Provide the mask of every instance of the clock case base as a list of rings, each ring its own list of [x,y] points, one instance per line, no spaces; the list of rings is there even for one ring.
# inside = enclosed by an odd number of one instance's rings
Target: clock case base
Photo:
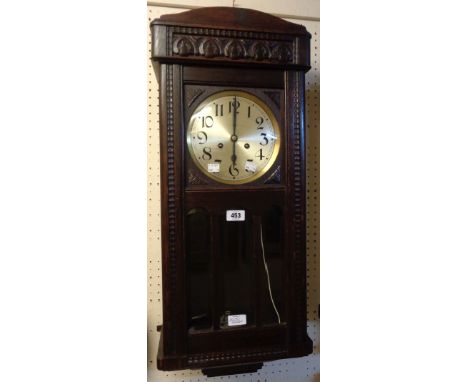
[[[254,373],[263,367],[263,361],[273,361],[288,358],[296,358],[306,356],[312,353],[313,347],[313,343],[307,335],[304,339],[303,343],[296,343],[296,346],[288,351],[278,351],[278,348],[252,348],[246,349],[244,353],[240,350],[232,353],[226,352],[221,352],[211,353],[205,357],[190,357],[186,356],[182,357],[178,356],[175,357],[165,356],[163,346],[163,334],[162,332],[159,344],[157,359],[157,369],[164,371],[174,371],[188,369],[201,369],[204,375],[211,377],[235,374]],[[237,363],[233,363],[232,359],[236,357],[242,358],[242,362]]]
[[[305,72],[310,69],[310,34],[301,26],[258,11],[227,7],[199,8],[174,15],[166,15],[152,22],[152,57],[160,87],[161,221],[163,299],[163,324],[157,359],[157,369],[168,371],[187,369],[202,369],[211,374],[233,372],[242,372],[241,367],[253,368],[267,361],[306,356],[312,352],[312,343],[307,334],[306,290],[305,143],[305,115],[304,102]],[[189,334],[187,322],[187,292],[184,241],[184,210],[192,199],[207,206],[229,197],[229,193],[235,193],[238,201],[244,200],[247,208],[258,208],[260,203],[270,203],[274,197],[284,199],[286,252],[285,275],[286,306],[285,321],[278,325],[247,328],[236,331],[216,330],[210,333]],[[280,102],[282,126],[285,136],[280,179],[274,184],[245,185],[240,190],[224,186],[198,185],[183,176],[189,168],[184,162],[185,135],[184,128],[187,108],[184,104],[186,85],[208,87],[278,89],[281,93]],[[214,192],[216,197],[209,197]]]
[[[254,373],[263,367],[263,363],[254,363],[256,364],[234,365],[223,367],[208,368],[202,369],[202,373],[208,377],[227,376],[225,375],[241,374]]]

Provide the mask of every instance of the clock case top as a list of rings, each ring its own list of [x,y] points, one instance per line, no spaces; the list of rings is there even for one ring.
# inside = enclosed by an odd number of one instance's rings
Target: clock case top
[[[206,7],[176,14],[163,15],[151,23],[152,38],[152,59],[164,63],[242,66],[299,70],[306,71],[310,70],[310,33],[301,25],[295,24],[259,11],[232,7]]]
[[[198,9],[172,15],[164,15],[151,23],[152,37],[152,57],[160,86],[161,224],[163,293],[163,324],[158,356],[158,368],[164,370],[223,367],[242,364],[252,364],[275,359],[304,356],[312,352],[312,344],[307,334],[306,306],[305,129],[304,91],[305,74],[310,68],[310,35],[304,27],[258,11],[227,7],[212,7]],[[234,199],[242,206],[253,211],[269,203],[283,203],[285,211],[286,239],[285,254],[286,324],[275,326],[203,333],[190,337],[187,331],[187,293],[184,239],[184,212],[201,202],[211,212],[219,215],[225,204]],[[207,95],[226,88],[249,91],[258,96],[271,107],[281,125],[283,143],[277,163],[264,177],[250,185],[225,185],[205,179],[198,174],[201,184],[188,175],[194,168],[185,152],[185,129],[190,113]],[[276,181],[272,176],[279,167],[281,175]]]

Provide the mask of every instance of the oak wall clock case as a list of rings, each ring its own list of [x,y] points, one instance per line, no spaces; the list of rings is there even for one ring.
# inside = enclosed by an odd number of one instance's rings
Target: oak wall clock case
[[[163,309],[163,321],[157,364],[160,370],[201,369],[208,376],[257,371],[265,361],[309,355],[313,348],[306,331],[306,262],[304,85],[305,72],[309,70],[310,35],[303,26],[254,10],[224,7],[212,7],[164,16],[152,22],[152,57],[160,87],[160,131]]]

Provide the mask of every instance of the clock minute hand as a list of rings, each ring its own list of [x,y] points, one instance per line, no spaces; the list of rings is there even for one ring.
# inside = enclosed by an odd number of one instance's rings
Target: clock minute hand
[[[233,107],[233,132],[231,138],[232,143],[233,141],[233,153],[231,158],[233,165],[234,166],[235,166],[237,158],[236,153],[236,143],[237,139],[236,132],[237,117],[236,96],[234,96]]]

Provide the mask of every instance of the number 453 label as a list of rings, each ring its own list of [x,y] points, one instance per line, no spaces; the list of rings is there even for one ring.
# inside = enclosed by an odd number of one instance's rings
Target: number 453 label
[[[227,210],[226,213],[226,221],[245,221],[245,210]]]

